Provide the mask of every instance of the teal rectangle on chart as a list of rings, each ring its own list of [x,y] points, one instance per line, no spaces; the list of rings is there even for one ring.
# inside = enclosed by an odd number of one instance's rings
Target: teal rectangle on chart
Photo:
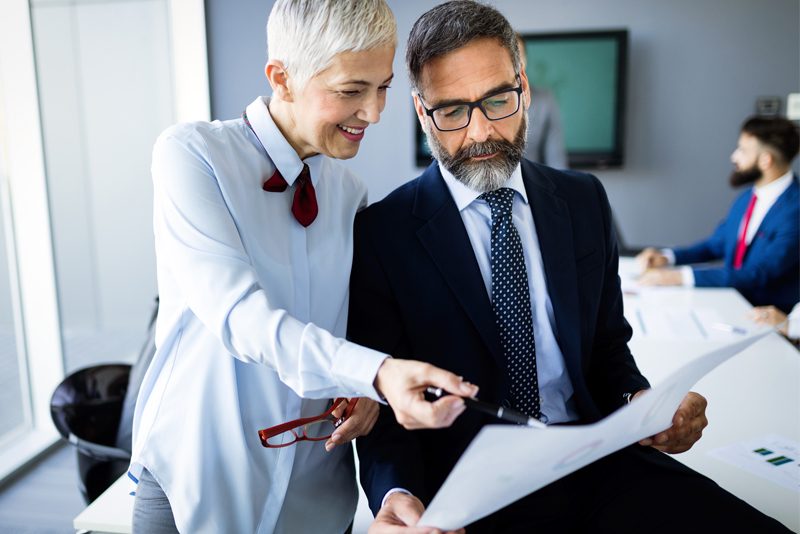
[[[777,466],[794,461],[793,459],[785,457],[786,456],[781,456],[768,460],[767,461],[773,465]]]
[[[772,451],[769,450],[764,448],[760,448],[753,451],[755,453],[766,456],[772,454]]]

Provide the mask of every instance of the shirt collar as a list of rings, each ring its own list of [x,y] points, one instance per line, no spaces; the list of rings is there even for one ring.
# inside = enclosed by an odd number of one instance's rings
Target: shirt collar
[[[440,163],[438,163],[440,171],[459,211],[461,211],[475,201],[481,193],[471,189],[458,180]],[[520,194],[525,204],[529,204],[521,173],[521,167],[518,163],[509,179],[502,187],[511,188]]]
[[[790,169],[786,174],[774,181],[766,185],[759,188],[753,188],[753,194],[761,201],[774,201],[791,185],[793,177],[793,173]]]
[[[310,167],[312,183],[315,187],[318,183],[323,155],[319,154],[302,161],[298,155],[280,131],[272,118],[268,108],[270,97],[260,96],[246,108],[246,113],[253,130],[268,156],[286,182],[291,187],[302,170],[305,162]]]

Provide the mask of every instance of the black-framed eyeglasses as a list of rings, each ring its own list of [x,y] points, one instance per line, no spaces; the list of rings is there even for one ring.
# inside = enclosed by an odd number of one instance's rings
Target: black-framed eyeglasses
[[[471,115],[474,108],[479,108],[488,120],[494,121],[504,119],[513,115],[519,111],[522,91],[521,82],[518,87],[504,90],[491,94],[473,102],[463,102],[450,104],[430,109],[426,107],[420,94],[420,101],[427,115],[431,117],[436,128],[441,131],[454,131],[467,127],[471,120]]]

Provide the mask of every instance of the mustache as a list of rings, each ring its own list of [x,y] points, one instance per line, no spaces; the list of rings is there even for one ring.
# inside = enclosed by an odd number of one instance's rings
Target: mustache
[[[460,149],[452,156],[453,161],[464,162],[471,158],[485,156],[496,152],[507,154],[515,152],[516,148],[514,144],[504,139],[495,140],[491,139],[483,142],[477,142]]]

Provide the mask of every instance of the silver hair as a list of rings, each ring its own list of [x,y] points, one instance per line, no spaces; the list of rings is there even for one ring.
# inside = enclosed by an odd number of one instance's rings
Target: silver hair
[[[301,93],[311,78],[330,67],[338,54],[349,51],[356,52],[388,46],[397,46],[398,40],[395,20],[391,10],[384,0],[277,0],[272,9],[267,26],[268,58],[280,61]]]
[[[422,94],[421,75],[424,65],[436,58],[444,56],[478,39],[485,38],[494,39],[508,50],[514,72],[519,73],[521,68],[519,47],[517,43],[517,35],[507,20],[499,11],[488,5],[470,0],[455,0],[437,6],[422,15],[415,23],[409,35],[406,51],[406,66],[413,91]]]

